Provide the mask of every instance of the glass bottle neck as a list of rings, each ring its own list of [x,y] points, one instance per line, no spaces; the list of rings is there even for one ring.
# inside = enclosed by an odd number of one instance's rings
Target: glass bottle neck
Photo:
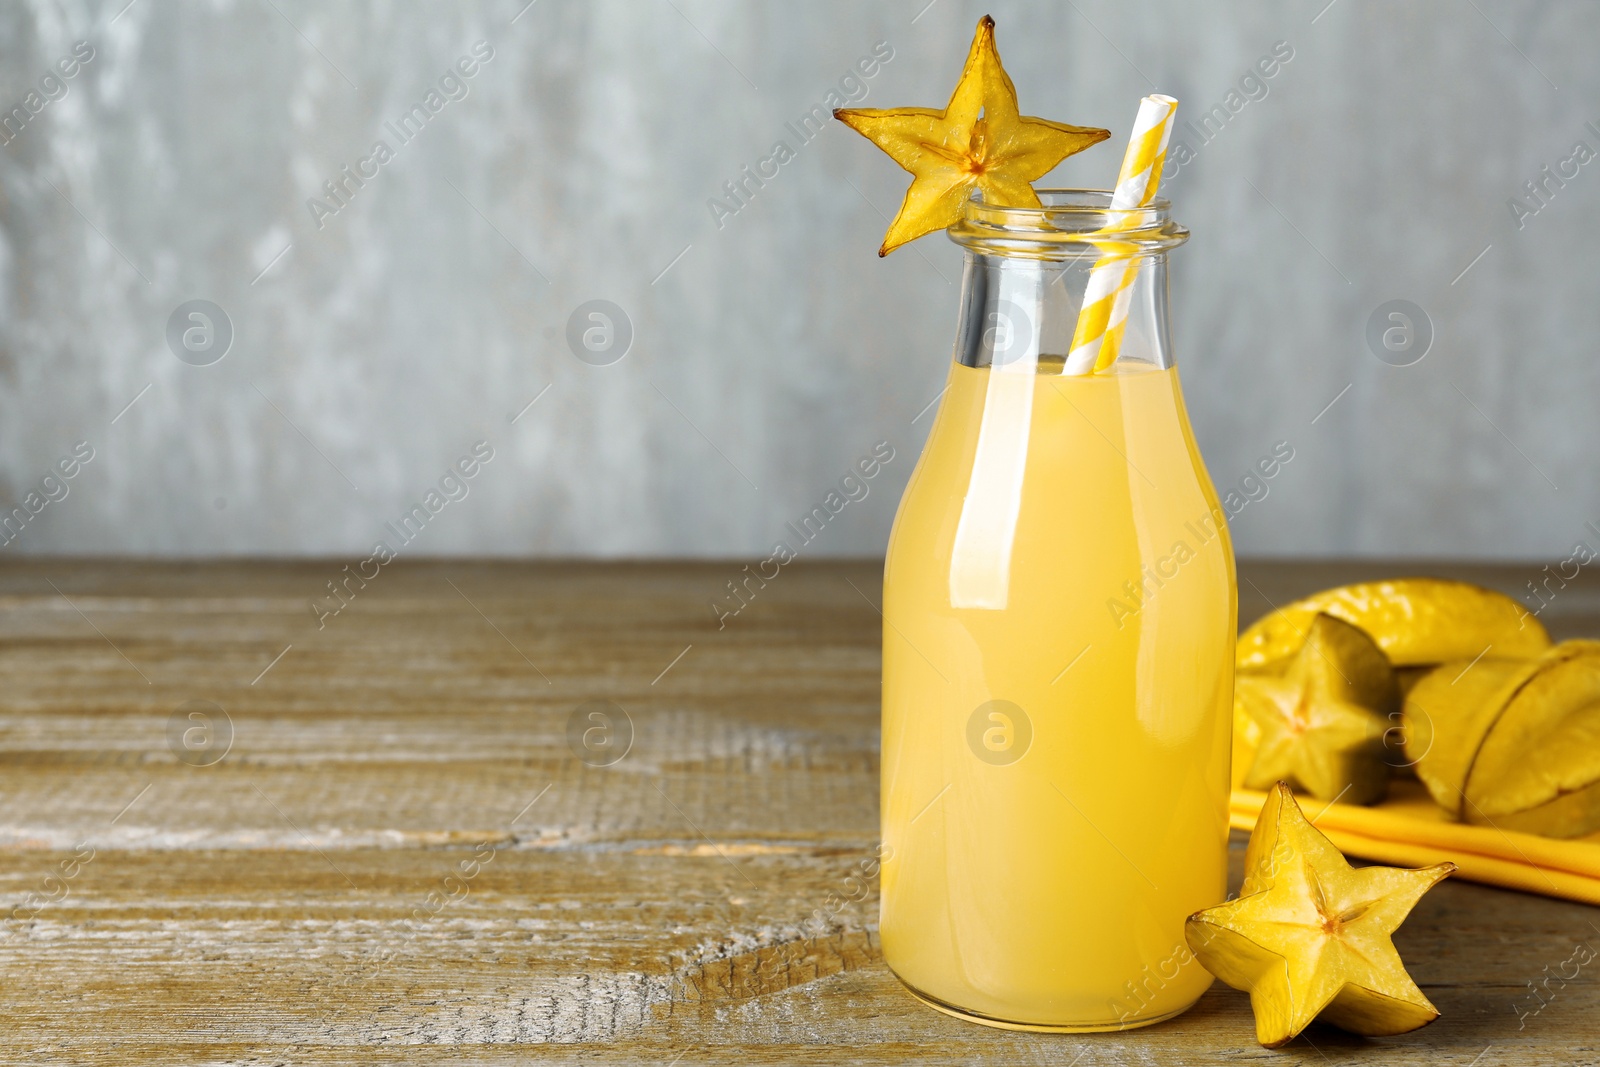
[[[1118,259],[1089,256],[1066,260],[1036,260],[968,251],[964,272],[962,297],[954,353],[954,361],[970,367],[992,367],[1029,373],[1068,374],[1069,356],[1081,365],[1088,353],[1073,351],[1092,343],[1107,344],[1106,334],[1114,334],[1117,366],[1164,369],[1174,365],[1169,326],[1166,254],[1161,253]],[[1094,306],[1097,302],[1106,321],[1101,325]],[[1089,313],[1085,314],[1085,295],[1091,297]]]
[[[1039,190],[1039,208],[999,208],[971,200],[949,234],[967,253],[954,359],[963,365],[1033,373],[1077,375],[1111,369],[1166,368],[1174,365],[1168,321],[1167,253],[1187,239],[1188,232],[1171,221],[1165,200],[1129,210],[1112,208],[1110,192],[1093,190]]]

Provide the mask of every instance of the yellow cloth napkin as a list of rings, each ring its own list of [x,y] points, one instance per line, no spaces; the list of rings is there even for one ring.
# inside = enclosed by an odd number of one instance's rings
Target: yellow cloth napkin
[[[1558,839],[1450,821],[1419,782],[1396,778],[1385,801],[1372,807],[1336,803],[1329,805],[1307,798],[1300,801],[1306,816],[1346,854],[1395,866],[1418,867],[1446,861],[1459,865],[1458,878],[1600,906],[1600,834],[1574,839]],[[1252,831],[1267,795],[1247,790],[1232,791],[1229,818],[1233,829]]]

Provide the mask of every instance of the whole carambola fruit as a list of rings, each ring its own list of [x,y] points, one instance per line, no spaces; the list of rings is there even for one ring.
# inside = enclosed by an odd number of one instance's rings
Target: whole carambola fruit
[[[1326,590],[1269,613],[1239,636],[1236,663],[1240,669],[1259,668],[1288,657],[1300,648],[1316,614],[1329,614],[1364,630],[1397,668],[1434,664],[1486,654],[1503,657],[1535,656],[1550,647],[1550,638],[1541,623],[1513,598],[1470,583],[1435,578],[1407,578],[1351,584]]]
[[[1555,837],[1579,836],[1600,829],[1600,641],[1574,640],[1561,643],[1540,656],[1519,659],[1490,657],[1444,664],[1416,684],[1405,699],[1405,752],[1437,803],[1458,820]]]

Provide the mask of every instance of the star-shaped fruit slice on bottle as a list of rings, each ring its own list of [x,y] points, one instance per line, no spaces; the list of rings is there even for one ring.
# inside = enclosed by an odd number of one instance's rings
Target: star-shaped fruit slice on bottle
[[[1186,922],[1186,940],[1203,967],[1229,985],[1249,992],[1260,1044],[1275,1048],[1293,1039],[1315,1018],[1360,1035],[1379,1036],[1410,1032],[1440,1015],[1408,975],[1390,937],[1421,897],[1457,868],[1449,862],[1415,870],[1383,867],[1353,868],[1332,843],[1305,818],[1287,785],[1280,783],[1271,791],[1251,836],[1246,857],[1246,878],[1239,898],[1193,914]]]
[[[1385,759],[1385,734],[1397,723],[1389,717],[1399,709],[1399,691],[1394,672],[1377,644],[1362,630],[1329,614],[1317,614],[1311,623],[1304,643],[1292,658],[1269,669],[1238,673],[1235,688],[1235,729],[1258,737],[1253,760],[1241,778],[1246,789],[1266,790],[1281,779],[1319,800],[1369,804],[1384,798],[1391,769]]]
[[[946,108],[836,109],[833,115],[869,139],[915,177],[878,253],[882,257],[904,243],[959,221],[964,203],[978,190],[986,203],[1004,207],[1042,207],[1031,185],[1067,157],[1109,137],[1109,130],[1074,126],[1020,115],[1014,85],[1002,66],[994,39],[995,22],[987,15],[979,22],[963,72]]]

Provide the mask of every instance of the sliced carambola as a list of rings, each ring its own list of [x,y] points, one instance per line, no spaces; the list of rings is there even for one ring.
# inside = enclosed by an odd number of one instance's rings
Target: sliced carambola
[[[1385,733],[1398,724],[1390,716],[1398,710],[1398,688],[1393,671],[1381,651],[1363,631],[1330,615],[1315,615],[1299,650],[1276,670],[1240,672],[1235,681],[1235,731],[1254,738],[1253,762],[1238,778],[1246,788],[1264,790],[1281,780],[1320,800],[1368,804],[1383,798],[1390,773],[1384,750]]]
[[[1109,137],[1109,130],[1074,126],[1020,115],[1014,85],[1004,70],[995,44],[993,19],[986,15],[979,22],[961,77],[945,108],[837,109],[834,116],[870,140],[913,176],[913,181],[879,249],[880,257],[917,237],[955,224],[975,191],[990,205],[1039,208],[1042,204],[1030,184],[1053,169],[1061,160]]]
[[[1440,1014],[1408,975],[1390,937],[1425,892],[1456,869],[1449,862],[1417,870],[1380,867],[1353,868],[1326,837],[1304,817],[1287,785],[1279,783],[1270,793],[1251,836],[1246,857],[1246,878],[1239,898],[1196,913],[1186,921],[1186,941],[1203,966],[1222,981],[1250,994],[1258,1041],[1269,1048],[1286,1044],[1317,1018],[1358,1034],[1376,1036],[1404,1033],[1429,1023]]]

